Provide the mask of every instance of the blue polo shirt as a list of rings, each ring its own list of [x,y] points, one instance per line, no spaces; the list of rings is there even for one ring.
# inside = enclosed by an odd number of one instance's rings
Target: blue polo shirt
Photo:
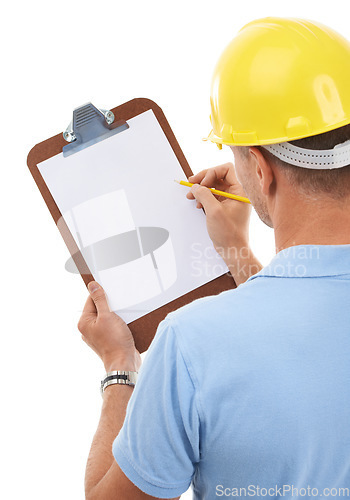
[[[120,467],[133,483],[149,495],[161,498],[179,497],[192,484],[195,499],[263,497],[281,498],[343,498],[350,495],[350,245],[300,245],[281,250],[266,268],[235,289],[197,300],[168,315],[160,324],[139,374],[139,379],[128,405],[125,422],[113,445],[113,454]]]

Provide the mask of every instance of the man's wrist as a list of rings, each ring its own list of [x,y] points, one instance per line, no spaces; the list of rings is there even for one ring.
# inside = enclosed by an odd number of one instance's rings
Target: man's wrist
[[[104,365],[106,372],[106,373],[119,370],[132,371],[133,371],[137,372],[138,370],[135,360],[133,358],[121,356],[118,356],[104,361]]]
[[[236,238],[234,241],[228,242],[224,245],[220,246],[214,245],[216,250],[225,262],[228,265],[236,261],[243,256],[247,256],[251,252],[249,244],[249,241],[242,237],[243,238]]]
[[[255,256],[250,248],[249,244],[245,244],[238,247],[232,246],[225,249],[224,255],[222,255],[223,259],[228,267],[231,274],[235,281],[237,286],[242,283],[246,281],[250,276],[252,276],[261,270],[263,266]]]

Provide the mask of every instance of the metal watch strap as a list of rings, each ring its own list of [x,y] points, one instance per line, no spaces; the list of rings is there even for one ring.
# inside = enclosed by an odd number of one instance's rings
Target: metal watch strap
[[[104,390],[110,385],[116,384],[129,385],[133,386],[136,384],[138,372],[119,370],[106,373],[105,378],[101,382],[101,395],[103,395]]]

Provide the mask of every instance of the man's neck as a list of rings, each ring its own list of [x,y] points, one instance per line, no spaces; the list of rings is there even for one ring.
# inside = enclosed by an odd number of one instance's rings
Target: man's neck
[[[350,200],[338,202],[325,197],[304,202],[300,200],[295,200],[287,206],[280,210],[274,222],[276,252],[288,247],[303,244],[326,245],[331,245],[350,244]]]

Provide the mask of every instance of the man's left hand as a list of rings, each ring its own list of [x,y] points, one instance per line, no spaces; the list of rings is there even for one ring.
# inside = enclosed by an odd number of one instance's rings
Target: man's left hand
[[[116,370],[139,371],[141,364],[141,357],[135,346],[134,340],[131,332],[128,326],[120,317],[110,310],[104,290],[97,282],[93,281],[88,284],[88,289],[90,293],[78,324],[78,328],[82,335],[83,340],[96,352],[103,362],[107,372]]]

